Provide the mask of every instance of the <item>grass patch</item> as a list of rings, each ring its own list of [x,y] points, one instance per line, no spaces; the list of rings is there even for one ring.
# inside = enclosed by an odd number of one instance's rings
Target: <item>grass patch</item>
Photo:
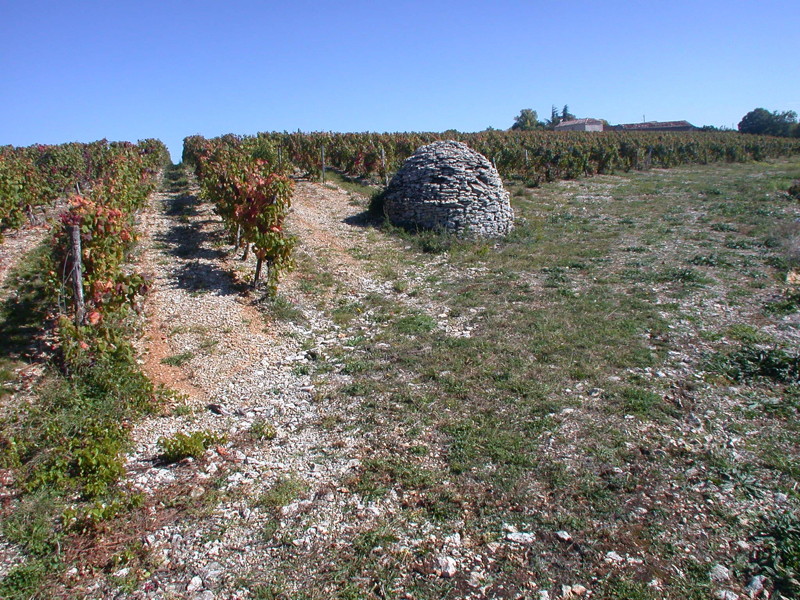
[[[485,465],[486,461],[502,470],[501,474],[493,473],[493,478],[498,481],[503,481],[507,484],[511,481],[523,470],[535,467],[534,449],[537,435],[547,427],[548,419],[541,418],[529,421],[524,431],[513,430],[505,426],[502,420],[491,414],[486,413],[442,426],[442,431],[448,434],[451,441],[448,456],[448,463],[451,471],[456,474],[465,472]]]
[[[330,182],[352,194],[355,194],[364,198],[369,199],[375,195],[380,190],[377,187],[348,176],[337,171],[326,169],[325,177],[327,182]]]
[[[747,382],[757,380],[769,380],[777,383],[788,384],[800,383],[800,355],[791,353],[776,347],[763,347],[752,345],[743,345],[738,349],[727,354],[717,354],[711,357],[707,367],[709,371],[717,373],[737,382]]]
[[[785,290],[779,298],[767,304],[764,308],[766,312],[780,316],[784,316],[795,313],[800,309],[800,290],[794,289],[788,289],[790,290]]]
[[[765,516],[762,523],[762,530],[755,537],[758,547],[755,553],[754,561],[773,582],[775,592],[779,592],[783,598],[792,598],[800,595],[800,518],[797,513],[786,511]]]
[[[436,327],[437,323],[434,318],[424,314],[413,314],[401,318],[396,321],[394,325],[397,332],[407,335],[416,335],[430,332]]]
[[[257,418],[253,423],[250,429],[250,435],[257,440],[274,440],[277,436],[277,431],[274,425],[262,418]]]
[[[625,414],[630,414],[647,419],[659,419],[672,413],[668,406],[664,401],[662,394],[646,389],[639,387],[625,387],[619,391],[617,396],[621,407]]]
[[[431,470],[422,467],[410,457],[397,456],[369,458],[363,462],[361,474],[351,483],[356,490],[367,497],[379,497],[384,495],[395,486],[407,490],[413,489],[420,490],[426,489],[432,486],[437,479]]]
[[[0,597],[9,600],[28,600],[35,597],[53,568],[58,565],[41,559],[29,559],[23,564],[12,568],[0,582]]]
[[[301,310],[290,300],[279,294],[275,294],[266,296],[261,305],[266,309],[266,313],[271,319],[282,322],[304,323],[307,319]]]
[[[3,362],[19,360],[34,349],[36,336],[41,330],[42,325],[47,319],[47,312],[49,307],[50,291],[44,275],[49,267],[49,247],[44,243],[22,259],[13,271],[7,276],[6,287],[15,291],[0,306],[0,358]]]
[[[159,361],[163,364],[171,366],[178,367],[182,366],[186,364],[194,358],[195,354],[190,351],[186,351],[181,353],[173,355],[164,358]]]
[[[746,324],[735,324],[726,329],[725,334],[732,339],[749,345],[754,344],[765,344],[769,343],[773,340],[757,328]]]
[[[158,440],[159,445],[162,449],[160,456],[161,460],[166,463],[174,463],[189,457],[194,458],[199,458],[203,456],[208,448],[214,445],[225,443],[225,436],[216,434],[208,431],[197,431],[189,434],[179,432],[169,437],[163,437]]]
[[[257,503],[260,506],[276,510],[286,506],[306,492],[308,488],[307,484],[295,474],[282,477],[266,492],[258,498]]]
[[[189,186],[188,178],[184,164],[178,163],[180,164],[172,164],[165,169],[162,184],[162,189],[169,193],[179,193],[187,191]]]

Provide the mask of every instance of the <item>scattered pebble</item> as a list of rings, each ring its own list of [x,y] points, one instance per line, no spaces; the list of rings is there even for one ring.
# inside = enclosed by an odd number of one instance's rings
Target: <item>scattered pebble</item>
[[[765,584],[767,578],[762,575],[757,575],[752,577],[750,581],[745,588],[745,590],[752,599],[757,596],[764,590]]]
[[[438,562],[439,571],[441,576],[447,578],[451,578],[456,574],[457,570],[457,565],[456,560],[449,556],[442,556],[444,557],[439,557]]]
[[[534,533],[513,532],[515,533],[509,533],[506,535],[506,539],[512,542],[524,545],[529,545],[534,543],[536,539]]]
[[[720,583],[725,582],[730,580],[730,573],[729,569],[724,566],[720,564],[715,564],[712,568],[709,573],[709,577],[713,582]]]
[[[568,532],[561,530],[555,533],[556,537],[560,540],[564,542],[568,542],[572,541],[572,537]]]

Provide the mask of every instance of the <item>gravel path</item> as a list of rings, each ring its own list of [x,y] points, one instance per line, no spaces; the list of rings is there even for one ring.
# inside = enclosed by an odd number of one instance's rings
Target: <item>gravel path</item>
[[[48,221],[64,208],[62,201],[45,211],[37,214],[35,222],[17,230],[6,232],[3,240],[0,244],[0,300],[4,299],[9,291],[5,287],[6,278],[11,270],[25,254],[37,246],[43,241],[50,230]]]
[[[282,544],[273,540],[289,539],[298,551],[334,539],[352,499],[339,484],[357,466],[358,432],[345,435],[320,425],[325,415],[324,402],[317,402],[307,366],[310,359],[325,355],[326,347],[342,343],[345,334],[311,306],[303,306],[303,325],[271,321],[258,306],[258,301],[233,274],[252,268],[229,254],[229,246],[222,243],[221,223],[210,207],[194,197],[158,193],[141,218],[143,245],[140,268],[153,276],[153,290],[146,303],[146,333],[139,342],[144,370],[154,380],[181,394],[163,413],[138,423],[132,433],[134,448],[127,460],[128,479],[134,490],[144,495],[154,528],[141,534],[153,562],[150,574],[123,569],[84,588],[90,597],[116,596],[124,580],[136,579],[136,589],[123,595],[132,598],[168,597],[225,598],[249,597],[243,583],[278,562]],[[349,204],[347,193],[300,181],[296,190],[290,226],[304,231],[302,251],[324,257],[339,281],[357,295],[380,288],[345,251],[362,232],[344,220],[362,209]],[[202,458],[168,465],[159,460],[159,439],[198,431],[213,432],[226,440],[211,447]],[[281,508],[270,495],[285,493],[297,497]],[[288,294],[299,282],[288,280],[285,285]],[[176,514],[172,508],[178,503],[185,507]]]

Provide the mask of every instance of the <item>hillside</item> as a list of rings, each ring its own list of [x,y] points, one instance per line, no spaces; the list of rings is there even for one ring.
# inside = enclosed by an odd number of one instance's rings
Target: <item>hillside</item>
[[[295,267],[273,299],[248,289],[253,263],[233,254],[212,207],[199,198],[192,178],[155,194],[139,219],[138,267],[153,276],[137,348],[147,376],[179,392],[155,414],[131,425],[133,446],[127,454],[125,485],[143,500],[120,517],[65,542],[64,570],[48,578],[45,597],[196,598],[704,598],[727,591],[742,597],[765,576],[764,586],[788,598],[799,590],[797,413],[800,403],[799,292],[785,278],[797,264],[800,206],[784,192],[800,174],[800,161],[677,167],[541,184],[533,188],[510,184],[518,226],[501,242],[470,242],[430,233],[413,235],[371,222],[366,213],[369,189],[335,177],[333,184],[298,181],[286,227],[299,237]],[[196,432],[206,437],[208,449],[197,458],[165,461],[166,442]],[[1,547],[5,575],[25,554],[6,526]],[[31,389],[22,385],[2,398],[6,408],[26,398]]]

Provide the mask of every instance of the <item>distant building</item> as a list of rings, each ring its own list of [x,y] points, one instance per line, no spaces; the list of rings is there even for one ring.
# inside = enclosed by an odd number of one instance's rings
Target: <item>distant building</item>
[[[659,131],[672,132],[693,131],[697,128],[684,119],[680,121],[660,122],[648,122],[616,125],[613,129],[625,131]]]
[[[564,121],[555,126],[554,131],[585,131],[602,132],[604,127],[603,122],[599,120],[590,118],[583,119],[579,119]]]

